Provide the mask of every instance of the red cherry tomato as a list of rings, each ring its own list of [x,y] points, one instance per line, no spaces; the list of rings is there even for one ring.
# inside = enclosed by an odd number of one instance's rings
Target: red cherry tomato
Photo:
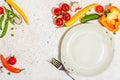
[[[95,7],[95,11],[98,13],[103,13],[104,11],[104,9],[102,5],[99,5]]]
[[[67,3],[63,3],[61,6],[61,10],[64,11],[69,11],[70,9],[70,7]]]
[[[63,13],[62,17],[64,21],[65,19],[65,23],[66,22],[71,19],[71,15],[70,14],[66,12],[67,13]]]
[[[59,8],[54,8],[53,13],[55,16],[58,16],[62,14],[62,10]]]
[[[0,14],[4,14],[4,8],[2,7],[0,7]]]
[[[64,22],[62,18],[58,18],[55,20],[55,24],[59,27],[63,26],[64,24]]]
[[[15,57],[11,57],[8,59],[8,63],[11,65],[14,65],[16,62],[16,58]]]

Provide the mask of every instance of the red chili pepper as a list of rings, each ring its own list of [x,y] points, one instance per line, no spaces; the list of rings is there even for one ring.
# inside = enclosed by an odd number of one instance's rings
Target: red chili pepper
[[[2,54],[0,55],[1,61],[2,63],[5,68],[11,72],[16,73],[20,73],[23,69],[16,68],[9,65],[3,55]]]

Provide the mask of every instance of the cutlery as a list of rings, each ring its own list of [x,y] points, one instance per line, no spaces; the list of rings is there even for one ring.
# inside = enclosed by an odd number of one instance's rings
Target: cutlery
[[[56,67],[58,69],[63,71],[73,80],[75,80],[69,73],[65,68],[63,64],[59,61],[54,58],[52,58],[50,62],[50,63]]]

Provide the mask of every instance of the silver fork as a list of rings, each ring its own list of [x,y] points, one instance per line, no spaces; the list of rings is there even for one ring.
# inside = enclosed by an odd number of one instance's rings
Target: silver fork
[[[65,68],[63,64],[59,61],[54,58],[52,58],[50,62],[50,63],[56,67],[58,69],[63,71],[73,80],[75,80],[69,73]]]

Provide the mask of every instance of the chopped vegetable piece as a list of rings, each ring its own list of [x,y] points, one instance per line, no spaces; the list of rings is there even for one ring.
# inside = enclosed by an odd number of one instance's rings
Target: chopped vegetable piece
[[[16,24],[20,25],[22,23],[22,19],[21,16],[17,16],[19,17],[14,17],[13,20]]]
[[[2,30],[2,25],[4,18],[4,14],[3,14],[0,19],[0,30]]]
[[[18,18],[19,20],[19,16],[14,13],[14,12],[10,10],[5,7],[4,6],[7,16],[8,17],[11,24],[15,25],[15,23],[14,18]]]
[[[2,38],[6,35],[8,28],[9,19],[7,17],[4,24],[4,27],[1,34],[0,33],[0,38]]]

